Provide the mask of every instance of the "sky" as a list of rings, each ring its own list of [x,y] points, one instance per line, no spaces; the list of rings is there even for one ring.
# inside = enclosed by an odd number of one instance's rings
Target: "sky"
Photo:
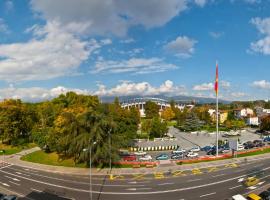
[[[76,93],[103,96],[143,95],[147,96],[160,95],[173,96],[182,95],[202,97],[215,97],[214,86],[216,61],[219,67],[219,97],[226,100],[247,100],[270,99],[270,0],[133,0],[4,0],[0,0],[0,99],[11,98],[20,98],[26,101],[40,101],[50,99],[69,91],[75,91]]]

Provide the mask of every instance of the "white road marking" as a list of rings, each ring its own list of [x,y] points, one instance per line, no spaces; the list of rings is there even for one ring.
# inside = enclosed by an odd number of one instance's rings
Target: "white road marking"
[[[30,189],[39,193],[41,193],[43,192],[37,189],[31,188]]]
[[[21,181],[19,179],[8,176],[6,176],[4,177],[9,178],[15,181]]]
[[[11,165],[8,164],[8,165],[1,167],[0,169],[2,169],[10,167]]]
[[[213,195],[217,193],[215,192],[207,194],[205,194],[200,196],[200,198],[203,197]]]
[[[29,176],[31,175],[20,173],[22,172],[14,172],[20,175]]]
[[[242,186],[243,185],[239,185],[229,188],[231,190]]]
[[[175,183],[161,183],[157,185],[163,186],[161,185],[171,185]]]
[[[21,184],[17,183],[14,183],[16,182],[8,181],[11,183],[19,186]]]
[[[5,184],[7,183],[2,183],[2,185],[9,187],[11,185]]]
[[[243,182],[244,180],[244,178],[240,178],[239,177],[238,182]]]
[[[261,182],[260,182],[256,185],[261,185],[265,183],[265,181]]]
[[[192,182],[201,180],[203,179],[192,179],[190,180],[186,181],[188,182]]]
[[[211,177],[216,177],[223,176],[226,174],[220,174],[216,175],[214,175]]]
[[[29,168],[24,168],[25,171],[29,171],[33,172],[38,173],[38,171],[27,169]]]
[[[248,189],[252,190],[258,188],[255,186],[251,186],[246,189]]]
[[[129,189],[125,189],[131,191],[144,190],[150,190],[152,188],[127,188]]]
[[[169,193],[183,191],[189,190],[211,186],[227,182],[239,179],[244,177],[249,176],[255,173],[256,172],[251,172],[253,173],[250,173],[231,178],[205,184],[201,185],[193,186],[184,188],[180,188],[168,190],[159,191],[139,192],[102,192],[98,190],[99,191],[92,191],[92,193],[99,194],[105,194],[120,195],[145,194],[152,194]],[[82,192],[89,193],[89,190],[74,188],[64,186],[60,185],[53,184],[46,182],[41,181],[14,174],[1,170],[0,171],[3,173],[11,175],[22,178],[23,179],[38,183],[47,185],[59,188],[63,188],[69,190]],[[267,168],[262,169],[262,171],[265,171],[270,169],[270,167],[265,167]],[[264,177],[263,178],[269,177],[270,175],[269,175]]]

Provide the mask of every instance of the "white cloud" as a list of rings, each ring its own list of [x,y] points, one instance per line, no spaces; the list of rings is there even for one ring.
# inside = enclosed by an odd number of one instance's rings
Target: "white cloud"
[[[102,42],[100,43],[104,45],[108,45],[112,44],[112,40],[108,38],[106,39],[104,39],[99,42]]]
[[[204,6],[207,2],[207,0],[194,0],[195,4],[196,4],[201,7],[205,7]]]
[[[221,87],[226,90],[230,88],[231,87],[231,83],[227,81],[221,81],[220,84]]]
[[[14,9],[14,5],[12,1],[11,0],[7,0],[5,3],[5,8],[7,12],[8,12]]]
[[[151,73],[162,72],[174,69],[177,69],[177,66],[173,64],[166,63],[160,58],[152,57],[154,58],[132,58],[128,60],[117,61],[111,60],[100,60],[95,63],[95,68],[89,72],[94,73],[119,73],[130,72],[134,74],[142,74]]]
[[[64,94],[70,91],[76,92],[77,94],[81,94],[88,95],[91,93],[87,90],[75,89],[67,88],[60,86],[50,89],[43,88],[39,87],[21,88],[16,88],[12,85],[9,87],[0,89],[0,98],[1,100],[10,98],[17,99],[21,99],[25,101],[39,101],[51,99],[56,97],[60,95],[60,94]]]
[[[5,19],[0,18],[0,33],[8,33],[9,31],[8,27],[4,20]]]
[[[58,0],[32,0],[31,3],[33,10],[37,12],[47,20],[59,20],[63,26],[65,26],[71,23],[76,24],[88,24],[83,33],[98,34],[96,35],[111,34],[121,36],[125,35],[129,27],[136,25],[142,25],[147,28],[158,27],[164,25],[181,12],[187,8],[187,0],[172,0],[168,1],[158,0],[139,0],[133,1],[119,0],[115,1],[111,0]]]
[[[230,96],[234,98],[238,98],[242,97],[247,96],[247,94],[242,92],[233,92],[229,95],[232,95]]]
[[[186,90],[184,86],[175,86],[172,81],[168,80],[167,80],[158,87],[153,87],[150,83],[146,82],[134,83],[135,82],[124,81],[118,85],[112,88],[108,89],[105,85],[101,84],[98,85],[99,89],[93,94],[100,96],[122,96],[137,95],[141,96],[156,95],[162,95],[160,94],[171,96],[171,95],[175,95],[186,94]]]
[[[265,80],[261,80],[259,81],[255,81],[252,83],[252,87],[253,86],[260,89],[270,89],[270,82],[269,82]]]
[[[194,52],[194,46],[197,42],[196,40],[188,38],[189,37],[183,36],[179,36],[174,40],[165,45],[164,48],[168,51],[175,54],[176,56],[183,57],[190,57]]]
[[[0,59],[0,79],[13,82],[27,80],[44,80],[57,77],[74,74],[82,62],[86,60],[93,51],[101,47],[101,44],[94,40],[86,41],[82,41],[69,32],[62,30],[57,22],[53,21],[54,22],[48,22],[44,27],[34,26],[31,30],[34,37],[29,41],[24,43],[4,44],[0,45],[0,56],[5,59]]]
[[[214,84],[212,83],[204,83],[202,84],[193,86],[193,90],[200,91],[207,91],[215,89],[214,88]]]
[[[264,35],[264,38],[261,39],[255,42],[252,42],[250,46],[251,50],[255,52],[261,53],[266,55],[270,55],[270,17],[268,18],[263,18],[265,19],[257,18],[253,18],[251,19],[251,23],[256,26],[260,33]]]
[[[210,33],[209,31],[209,34],[212,38],[217,39],[218,39],[225,33],[221,32],[215,32],[211,31]]]
[[[261,3],[261,0],[244,0],[244,2],[251,4],[260,3]]]

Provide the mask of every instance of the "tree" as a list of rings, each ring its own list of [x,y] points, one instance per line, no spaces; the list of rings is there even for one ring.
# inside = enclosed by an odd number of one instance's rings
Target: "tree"
[[[188,113],[185,120],[183,124],[179,126],[180,130],[189,131],[193,131],[198,130],[202,127],[204,123],[201,121],[200,120],[194,112],[190,112],[192,113]]]
[[[164,120],[168,121],[172,120],[175,116],[175,114],[171,107],[167,107],[166,109],[161,112],[161,116]]]
[[[141,126],[141,131],[145,133],[150,133],[150,132],[152,125],[152,120],[150,119],[146,119],[142,121]]]
[[[237,120],[226,120],[224,124],[225,124],[226,128],[237,130],[241,129],[245,127],[245,121],[241,119]]]
[[[265,131],[270,131],[270,116],[265,116],[267,117],[262,118],[260,126],[260,130]]]
[[[150,132],[150,138],[160,138],[164,136],[164,134],[168,132],[167,124],[166,122],[162,122],[159,118],[156,117],[152,119],[151,127]]]
[[[150,118],[159,117],[159,107],[156,103],[151,101],[147,101],[145,104],[145,112],[146,118]]]

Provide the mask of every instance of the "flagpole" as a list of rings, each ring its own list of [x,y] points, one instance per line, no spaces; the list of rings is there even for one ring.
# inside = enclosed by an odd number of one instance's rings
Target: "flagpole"
[[[218,124],[219,120],[218,115],[218,85],[217,86],[216,95],[216,156],[218,156],[218,148],[219,150],[218,146],[219,130]],[[218,70],[217,72],[218,68],[217,70],[218,64],[217,60],[216,62],[216,77],[217,75],[216,80],[217,84],[218,84]]]

